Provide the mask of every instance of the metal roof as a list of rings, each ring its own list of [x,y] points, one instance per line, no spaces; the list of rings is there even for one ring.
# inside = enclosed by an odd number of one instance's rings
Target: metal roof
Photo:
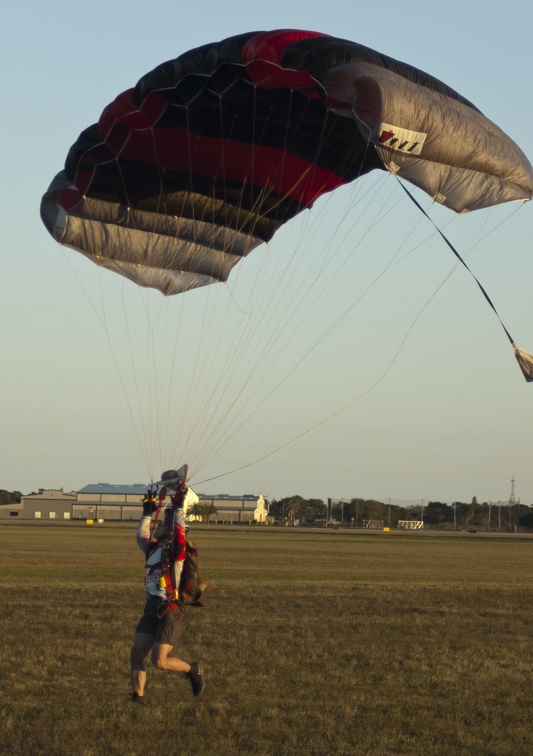
[[[143,496],[149,488],[149,484],[143,485],[142,484],[128,485],[101,483],[96,484],[90,484],[79,490],[78,494],[104,494],[127,495],[138,495]],[[200,500],[227,501],[257,501],[259,496],[250,494],[238,495],[218,494],[214,495],[197,493]]]
[[[246,494],[247,495],[238,495],[218,494],[214,495],[210,494],[197,493],[199,499],[204,501],[208,500],[217,501],[251,501],[255,502],[259,500],[259,496]]]
[[[100,483],[96,484],[90,484],[78,491],[81,494],[107,494],[144,495],[147,491],[149,487],[149,484],[144,485],[140,484],[130,485]]]

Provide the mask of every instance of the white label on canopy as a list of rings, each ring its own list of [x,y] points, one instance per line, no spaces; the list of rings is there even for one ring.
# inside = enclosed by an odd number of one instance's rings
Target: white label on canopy
[[[418,155],[421,153],[427,134],[413,131],[383,123],[376,128],[374,133],[377,135],[374,140],[376,144],[382,146],[404,153],[412,155]]]

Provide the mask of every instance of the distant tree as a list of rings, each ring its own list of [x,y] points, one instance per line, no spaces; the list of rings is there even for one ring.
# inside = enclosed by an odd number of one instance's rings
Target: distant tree
[[[471,505],[473,509],[473,513],[472,524],[477,527],[488,527],[488,504],[485,502],[481,504],[477,501]]]
[[[322,499],[302,499],[299,515],[300,521],[303,524],[309,524],[314,523],[317,519],[324,518],[327,514],[327,508]]]
[[[269,515],[276,520],[281,520],[283,515],[283,507],[282,500],[273,499],[270,503],[269,508]]]
[[[476,524],[476,514],[482,515],[483,511],[482,507],[479,505],[475,505],[471,503],[455,502],[457,528],[467,528]]]
[[[198,502],[196,502],[189,507],[187,511],[187,516],[191,516],[195,518],[195,519],[203,517],[202,516],[202,505]]]
[[[270,513],[282,521],[289,521],[293,523],[300,511],[301,506],[304,501],[303,497],[298,495],[294,495],[273,502],[270,508]]]
[[[424,511],[424,522],[430,525],[441,525],[446,522],[453,522],[453,507],[441,502],[429,502]]]
[[[348,502],[343,505],[336,505],[333,509],[334,516],[340,519],[342,511],[344,511],[344,521],[349,523],[353,521],[360,525],[367,519],[382,520],[388,524],[389,520],[389,511],[391,518],[391,524],[396,524],[399,519],[405,519],[405,516],[399,516],[399,512],[402,511],[400,507],[393,505],[385,504],[376,500],[368,500],[361,498],[353,498]]]
[[[349,501],[334,504],[331,513],[333,518],[340,520],[343,513],[345,523],[356,522],[361,526],[364,520],[381,520],[386,524],[396,528],[399,520],[419,520],[421,515],[421,505],[404,507],[371,499],[353,498]],[[443,502],[431,501],[423,507],[423,516],[425,524],[442,526],[454,522],[454,508],[457,528],[462,529],[476,527],[486,528],[489,524],[489,505],[486,501],[481,505],[475,495],[470,503],[456,502],[450,505]],[[298,495],[270,501],[268,513],[278,521],[288,520],[292,522],[299,520],[301,524],[310,524],[327,516],[327,505],[320,499],[305,499]],[[518,524],[522,527],[533,527],[528,524],[533,518],[533,509],[523,505]],[[495,527],[495,506],[492,505],[491,527]],[[506,528],[508,518],[506,514],[505,524]],[[505,519],[502,513],[502,524]]]
[[[519,518],[519,526],[527,528],[533,528],[533,507],[527,507],[523,505],[522,506]]]
[[[488,527],[488,506],[486,503],[482,505],[473,500],[469,504],[461,502],[454,502],[456,513],[456,522],[457,528]]]
[[[285,513],[290,523],[294,524],[295,520],[300,518],[300,514],[304,500],[300,495],[294,495],[285,500]]]
[[[213,501],[207,502],[201,505],[201,516],[206,518],[208,526],[210,524],[210,520],[213,515],[217,514],[217,510],[215,506]]]
[[[314,523],[316,519],[325,517],[327,513],[327,508],[323,500],[319,499],[304,499],[300,494],[278,500],[275,499],[270,502],[268,510],[270,516],[279,521],[283,521],[287,519],[291,521],[298,519],[301,524],[309,524]]]
[[[344,521],[350,523],[352,521],[360,526],[364,520],[382,520],[386,525],[397,526],[399,520],[414,519],[418,518],[419,514],[415,517],[403,507],[371,499],[369,500],[361,498],[352,498],[350,501],[344,504]],[[342,507],[333,509],[340,515]]]
[[[361,522],[365,520],[381,520],[385,521],[387,518],[388,510],[388,506],[378,501],[370,499],[372,500],[363,500],[359,507],[359,521]]]
[[[22,495],[21,492],[17,491],[10,492],[4,489],[0,489],[0,504],[20,503]]]
[[[302,498],[300,506],[298,510],[298,516],[299,524],[303,526],[304,525],[311,522],[313,518],[313,512],[306,499]]]
[[[426,516],[426,507],[422,510],[420,504],[412,505],[404,508],[405,515],[406,515],[405,519],[415,521],[419,521]]]

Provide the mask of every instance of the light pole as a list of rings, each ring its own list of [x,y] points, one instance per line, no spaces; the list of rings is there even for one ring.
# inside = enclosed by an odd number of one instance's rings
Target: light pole
[[[515,477],[513,474],[511,481],[511,493],[509,503],[509,532],[512,532],[512,508],[515,502]]]

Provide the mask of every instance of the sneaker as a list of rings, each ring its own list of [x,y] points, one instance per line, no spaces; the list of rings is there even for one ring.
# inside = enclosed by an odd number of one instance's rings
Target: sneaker
[[[131,702],[140,705],[145,705],[144,698],[144,697],[139,695],[136,691],[131,694]]]
[[[199,696],[202,692],[204,688],[204,680],[202,667],[200,663],[194,662],[190,664],[191,670],[185,675],[189,680],[191,684],[193,694],[195,697]]]

